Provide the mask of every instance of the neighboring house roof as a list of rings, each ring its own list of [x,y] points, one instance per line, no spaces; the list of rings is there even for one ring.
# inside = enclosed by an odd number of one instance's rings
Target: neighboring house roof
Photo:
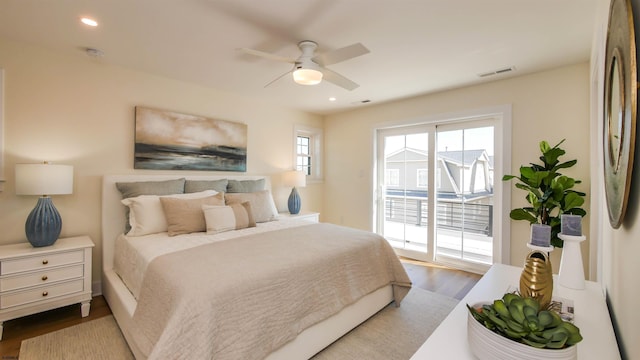
[[[428,158],[428,152],[421,150],[413,148],[402,148],[387,155],[385,158],[388,161],[396,161],[415,160],[419,160],[426,161]],[[405,154],[400,157],[397,156],[401,154]],[[393,159],[397,157],[397,159]]]
[[[466,199],[470,199],[490,195],[493,191],[476,191],[469,193],[461,190],[461,186],[457,182],[456,177],[452,175],[459,167],[471,168],[475,163],[479,161],[488,163],[490,171],[493,167],[493,156],[488,156],[486,150],[482,149],[477,149],[473,150],[442,151],[437,153],[438,159],[441,163],[444,174],[454,189],[453,193],[446,195],[448,193],[438,193],[438,198],[447,198],[445,197],[458,198],[461,196]],[[428,152],[412,148],[402,148],[391,153],[386,156],[386,162],[401,162],[414,160],[415,161],[426,161],[428,158]],[[394,190],[388,194],[400,195],[395,191],[401,191],[405,195],[411,196],[426,197],[426,191],[407,190],[409,193],[402,190]]]
[[[438,157],[444,160],[460,164],[464,163],[465,166],[470,166],[478,159],[484,156],[487,161],[489,161],[489,157],[484,149],[479,149],[475,150],[468,150],[450,151],[438,152]]]
[[[461,165],[464,161],[464,166],[471,166],[478,159],[482,157],[490,163],[490,169],[493,169],[493,156],[488,156],[485,149],[477,149],[473,150],[441,151],[437,153],[439,159],[454,163],[457,165]],[[428,152],[421,150],[407,147],[394,151],[386,156],[387,161],[403,161],[407,159],[412,160],[424,160],[428,159]],[[400,157],[398,156],[406,152],[404,156]]]

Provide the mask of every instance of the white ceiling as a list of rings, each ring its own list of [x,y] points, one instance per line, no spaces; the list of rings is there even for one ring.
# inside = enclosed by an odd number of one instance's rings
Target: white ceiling
[[[361,101],[366,100],[376,103],[534,72],[589,60],[597,0],[250,0],[1,0],[0,5],[0,37],[29,43],[78,56],[87,56],[83,50],[88,47],[104,50],[105,56],[96,61],[118,65],[269,101],[310,112],[324,114],[365,106]],[[295,58],[300,54],[296,44],[302,40],[313,40],[319,44],[318,52],[322,53],[360,42],[370,50],[369,54],[327,67],[360,84],[359,88],[349,92],[326,81],[314,86],[297,85],[288,75],[266,88],[266,84],[291,69],[292,65],[249,56],[236,49],[245,47]],[[90,28],[78,22],[81,16],[91,16],[99,22],[98,28]],[[483,78],[477,75],[513,66],[515,71]],[[333,103],[327,100],[332,96],[338,98]]]

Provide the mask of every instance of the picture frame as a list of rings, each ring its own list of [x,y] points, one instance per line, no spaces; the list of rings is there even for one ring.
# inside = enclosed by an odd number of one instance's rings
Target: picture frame
[[[135,110],[135,134],[134,169],[171,170],[229,171],[246,172],[247,148],[247,125],[242,123],[213,119],[201,116],[187,114],[138,106]]]

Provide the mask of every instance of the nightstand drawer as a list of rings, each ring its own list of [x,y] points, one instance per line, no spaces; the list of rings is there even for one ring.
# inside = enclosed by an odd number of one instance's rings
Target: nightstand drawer
[[[0,266],[0,275],[5,275],[41,269],[46,268],[84,262],[84,250],[78,250],[76,251],[72,251],[59,253],[45,254],[35,256],[13,259],[3,260]]]
[[[82,278],[84,274],[83,264],[74,265],[65,267],[49,269],[35,272],[23,275],[18,275],[2,278],[0,278],[0,292],[3,292],[50,283],[78,278]]]
[[[76,280],[37,288],[0,295],[0,309],[4,309],[12,307],[50,299],[83,291],[83,279]]]

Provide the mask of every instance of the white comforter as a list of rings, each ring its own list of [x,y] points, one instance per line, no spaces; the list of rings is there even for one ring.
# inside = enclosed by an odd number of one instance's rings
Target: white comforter
[[[158,256],[214,242],[229,240],[245,236],[264,232],[300,226],[309,225],[310,222],[302,220],[288,220],[286,221],[275,221],[260,223],[255,227],[209,235],[201,232],[170,237],[166,232],[134,237],[128,237],[122,233],[115,241],[114,269],[137,300],[144,275],[150,262]]]
[[[373,233],[327,224],[311,224],[256,234],[196,247],[158,257],[148,265],[133,318],[132,334],[143,353],[151,359],[261,359],[294,338],[305,329],[337,313],[363,296],[389,284],[393,285],[394,295],[397,305],[410,289],[410,281],[397,257],[385,239]]]

